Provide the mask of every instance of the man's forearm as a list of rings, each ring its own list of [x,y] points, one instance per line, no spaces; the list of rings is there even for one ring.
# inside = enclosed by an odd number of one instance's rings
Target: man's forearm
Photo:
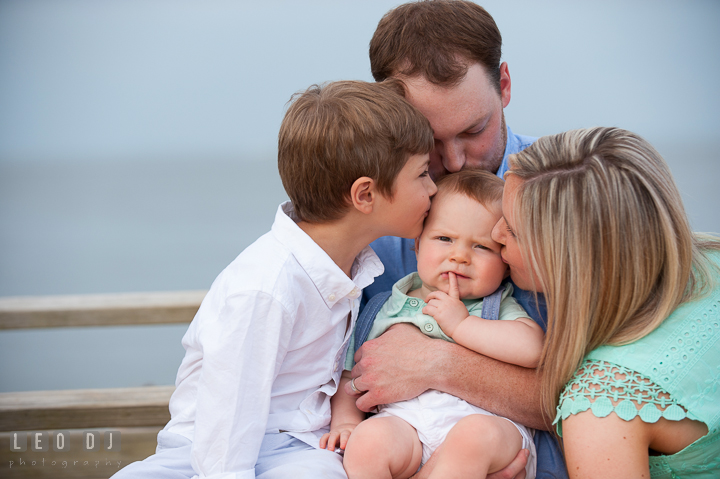
[[[486,357],[453,343],[427,337],[414,326],[407,324],[398,324],[392,327],[381,336],[364,344],[355,355],[357,363],[352,372],[352,377],[358,378],[355,383],[364,393],[357,401],[357,405],[361,410],[368,411],[378,404],[386,404],[415,397],[429,389],[436,389],[454,395],[489,411],[533,428],[547,429],[541,415],[539,388],[539,378],[534,370],[512,365]]]
[[[433,388],[454,395],[484,409],[532,428],[546,430],[548,427],[543,420],[540,404],[540,385],[539,376],[534,369],[529,369],[499,361],[482,355],[458,345],[442,341],[436,341],[437,345],[436,357],[441,373],[435,375]]]

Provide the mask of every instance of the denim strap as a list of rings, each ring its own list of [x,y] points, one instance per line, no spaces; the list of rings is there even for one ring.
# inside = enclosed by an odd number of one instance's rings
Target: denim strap
[[[370,299],[362,311],[356,323],[355,330],[354,346],[356,351],[360,348],[361,345],[365,342],[374,322],[376,316],[384,304],[391,295],[391,291],[386,291],[377,294]]]
[[[489,320],[499,320],[499,315],[500,306],[502,299],[502,295],[505,289],[505,284],[501,284],[495,292],[483,298],[483,303],[480,317]]]

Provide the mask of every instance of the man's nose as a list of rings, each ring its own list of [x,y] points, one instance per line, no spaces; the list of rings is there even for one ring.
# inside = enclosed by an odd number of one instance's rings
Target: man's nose
[[[443,165],[447,171],[452,173],[460,171],[463,167],[465,163],[465,156],[464,149],[454,141],[452,141],[443,143],[442,153],[441,153]]]

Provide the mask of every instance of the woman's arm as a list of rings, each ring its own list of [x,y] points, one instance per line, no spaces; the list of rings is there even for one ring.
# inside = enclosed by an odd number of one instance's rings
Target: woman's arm
[[[649,456],[648,451],[651,440],[651,428],[638,417],[630,421],[623,420],[613,413],[603,418],[598,418],[590,410],[570,416],[562,421],[563,441],[567,466],[570,478],[574,479],[609,478],[649,478]]]

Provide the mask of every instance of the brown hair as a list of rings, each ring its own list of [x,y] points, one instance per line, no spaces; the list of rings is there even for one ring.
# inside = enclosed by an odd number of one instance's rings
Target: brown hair
[[[514,205],[515,228],[519,246],[530,271],[535,272],[547,302],[548,323],[546,341],[541,358],[543,407],[548,418],[553,418],[560,392],[587,353],[603,344],[620,345],[640,339],[658,327],[679,304],[694,298],[713,287],[710,272],[713,266],[705,253],[720,248],[718,238],[703,238],[692,233],[680,196],[669,169],[659,153],[646,141],[634,133],[616,128],[590,128],[541,138],[528,148],[510,157],[510,169],[507,174],[517,176],[522,182],[518,188]]]
[[[342,81],[313,86],[294,95],[280,127],[278,149],[278,166],[283,185],[300,219],[309,222],[320,223],[340,219],[347,211],[352,184],[360,177],[367,176],[376,181],[379,192],[392,200],[395,179],[411,155],[429,153],[434,144],[432,130],[427,119],[401,96],[401,84],[394,80],[381,83],[370,83],[358,81]]]
[[[377,82],[398,74],[409,76],[420,74],[433,84],[449,87],[455,85],[463,79],[470,64],[477,62],[483,66],[496,89],[500,93],[500,66],[502,39],[500,32],[492,16],[480,6],[469,1],[451,0],[427,0],[401,5],[390,11],[381,19],[370,43],[370,60],[372,73]]]
[[[443,194],[450,193],[457,193],[462,194],[478,202],[490,211],[496,210],[500,210],[503,193],[504,181],[494,174],[482,169],[465,169],[458,172],[447,174],[440,178],[436,183],[437,189],[436,198]]]

